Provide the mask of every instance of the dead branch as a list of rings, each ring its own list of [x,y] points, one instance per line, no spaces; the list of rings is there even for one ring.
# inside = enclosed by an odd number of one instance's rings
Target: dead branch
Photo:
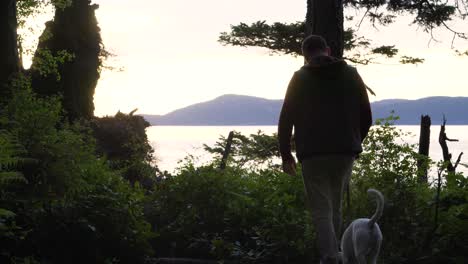
[[[233,140],[234,136],[234,132],[232,131],[231,131],[228,136],[226,143],[225,149],[224,150],[223,155],[220,166],[220,169],[223,170],[226,168],[226,165],[229,155],[231,151],[231,147]]]
[[[465,153],[461,152],[458,157],[454,165],[454,170],[456,170],[456,169],[460,163],[462,155]]]
[[[443,124],[441,125],[441,129],[439,135],[439,143],[442,149],[443,155],[443,159],[446,166],[448,172],[455,172],[458,165],[460,163],[461,157],[464,154],[462,153],[461,152],[454,166],[451,161],[452,155],[449,151],[447,143],[447,141],[454,142],[458,142],[458,140],[456,139],[449,139],[446,134],[445,129],[446,121],[445,114],[443,117]]]

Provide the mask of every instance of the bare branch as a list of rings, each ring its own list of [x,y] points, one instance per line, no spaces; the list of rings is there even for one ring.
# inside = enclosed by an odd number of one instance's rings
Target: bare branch
[[[360,21],[358,25],[357,26],[356,32],[357,31],[360,29],[361,25],[363,22],[363,21],[367,15],[369,13],[370,9],[366,9],[366,11]]]
[[[460,162],[461,157],[463,153],[460,154],[454,166],[451,161],[452,156],[448,148],[447,141],[457,141],[459,140],[449,139],[447,136],[445,131],[446,121],[447,121],[444,114],[443,119],[443,124],[441,125],[441,129],[439,135],[439,143],[442,149],[443,155],[443,159],[446,166],[448,172],[454,172],[456,171],[456,167]]]
[[[454,169],[456,169],[460,163],[462,155],[465,153],[461,152],[458,157],[454,165]]]
[[[468,39],[468,35],[464,32],[460,32],[453,29],[444,22],[443,20],[439,22],[448,30],[454,34],[454,36],[452,40],[452,47],[453,49],[453,44],[455,37],[458,37],[464,39]],[[436,10],[432,4],[427,0],[425,1],[424,1],[433,12],[437,11]],[[431,38],[432,36],[432,27],[433,29],[432,25],[430,30],[431,32]]]

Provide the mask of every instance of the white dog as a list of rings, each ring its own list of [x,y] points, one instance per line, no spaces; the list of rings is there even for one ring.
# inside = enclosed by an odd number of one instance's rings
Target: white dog
[[[341,242],[341,246],[342,252],[341,256],[344,264],[350,264],[354,263],[359,264],[364,264],[368,263],[372,264],[376,264],[380,249],[383,237],[380,228],[376,222],[382,215],[384,204],[384,197],[380,192],[374,189],[369,189],[367,193],[376,196],[377,206],[376,211],[371,219],[365,218],[355,219],[344,232]]]

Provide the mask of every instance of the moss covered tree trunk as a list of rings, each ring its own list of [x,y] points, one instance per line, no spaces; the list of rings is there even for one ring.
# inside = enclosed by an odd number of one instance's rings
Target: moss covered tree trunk
[[[99,7],[96,5],[92,5],[90,0],[74,0],[71,5],[64,8],[57,8],[55,13],[54,20],[46,23],[46,27],[33,60],[32,71],[32,87],[38,94],[47,96],[58,94],[63,94],[63,105],[67,113],[68,117],[72,120],[80,118],[93,118],[94,108],[93,98],[96,86],[100,75],[99,70],[100,65],[101,43],[100,31],[95,14],[95,10]],[[63,52],[72,55],[72,59],[58,64],[57,73],[44,74],[40,69],[43,62],[48,58],[44,54],[56,57],[60,57]]]
[[[19,70],[19,62],[17,40],[17,29],[16,6],[16,0],[1,0],[0,3],[0,69],[0,96],[4,97],[8,94],[6,85],[11,75]]]
[[[316,34],[324,37],[327,42],[329,47],[331,48],[332,56],[339,58],[343,57],[344,40],[343,39],[344,29],[343,25],[344,21],[343,10],[343,0],[307,0],[306,29],[306,35]]]

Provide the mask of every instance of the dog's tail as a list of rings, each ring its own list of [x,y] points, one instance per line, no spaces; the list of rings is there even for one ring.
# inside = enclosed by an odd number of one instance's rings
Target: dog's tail
[[[369,195],[371,194],[376,197],[377,205],[377,206],[376,210],[374,214],[371,218],[369,222],[368,221],[369,228],[373,228],[375,223],[379,220],[382,215],[383,211],[384,203],[384,197],[380,191],[374,189],[370,189],[367,191]]]

